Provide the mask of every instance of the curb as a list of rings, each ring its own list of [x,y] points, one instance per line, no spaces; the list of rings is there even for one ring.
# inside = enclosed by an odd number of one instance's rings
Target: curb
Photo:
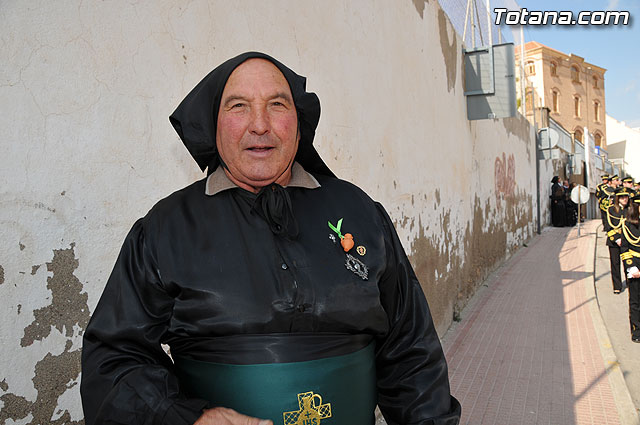
[[[586,295],[589,300],[589,307],[597,339],[598,339],[601,353],[620,419],[622,425],[639,425],[640,421],[623,375],[620,369],[618,360],[612,346],[611,340],[603,319],[597,294],[595,287],[596,283],[596,261],[597,257],[596,253],[598,240],[598,230],[602,224],[598,224],[595,229],[595,233],[591,230],[580,237],[588,236],[593,249],[588,250],[590,257],[585,258],[585,264],[591,265],[591,279],[587,279],[585,285]]]

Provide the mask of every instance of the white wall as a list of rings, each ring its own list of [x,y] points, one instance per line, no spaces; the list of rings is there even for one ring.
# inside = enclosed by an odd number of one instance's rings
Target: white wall
[[[630,128],[624,123],[606,114],[607,140],[607,145],[610,146],[626,140],[626,147],[624,161],[627,163],[625,171],[633,177],[636,181],[640,179],[640,128]]]
[[[436,1],[373,2],[355,1],[208,1],[101,2],[73,0],[62,2],[37,0],[4,2],[0,6],[0,100],[2,104],[0,174],[4,184],[0,196],[0,296],[5,318],[0,323],[0,422],[71,424],[82,419],[78,390],[81,335],[113,265],[121,243],[130,226],[159,199],[202,176],[168,123],[168,116],[183,97],[212,67],[247,49],[266,51],[308,78],[308,88],[319,95],[323,110],[315,144],[334,173],[359,185],[388,208],[429,300],[439,332],[443,332],[486,274],[531,236],[535,228],[535,151],[532,130],[523,118],[467,122],[463,88],[462,45]]]

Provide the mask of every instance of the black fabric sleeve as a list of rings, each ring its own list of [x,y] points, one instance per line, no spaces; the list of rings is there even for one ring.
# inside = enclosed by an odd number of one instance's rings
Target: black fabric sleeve
[[[612,228],[610,225],[610,212],[613,207],[609,207],[606,211],[605,209],[605,214],[606,214],[604,222],[604,231],[607,232],[611,230]]]
[[[154,257],[145,240],[143,218],[135,224],[126,238],[109,280],[84,334],[82,358],[81,394],[86,425],[103,424],[185,425],[194,423],[207,405],[206,400],[188,399],[181,394],[178,382],[172,371],[173,363],[160,345],[167,331],[172,312],[173,298],[162,284]]]
[[[451,396],[449,384],[446,360],[432,320],[425,296],[388,215],[380,204],[376,204],[382,216],[385,238],[387,264],[386,269],[379,284],[383,306],[388,315],[390,328],[388,333],[377,340],[376,365],[378,397],[378,404],[383,415],[389,425],[454,425],[459,423],[461,407],[457,400]]]

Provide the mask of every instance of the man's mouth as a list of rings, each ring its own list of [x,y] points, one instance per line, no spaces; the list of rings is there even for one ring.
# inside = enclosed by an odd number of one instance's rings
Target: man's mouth
[[[251,147],[246,150],[248,150],[256,153],[260,153],[267,152],[275,148],[271,147],[272,146],[254,146],[256,147]]]

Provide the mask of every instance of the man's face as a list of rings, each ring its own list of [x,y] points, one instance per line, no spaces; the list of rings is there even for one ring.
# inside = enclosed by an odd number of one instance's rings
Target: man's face
[[[619,186],[620,182],[620,180],[618,179],[614,179],[612,180],[611,181],[611,186],[615,187],[616,189]]]
[[[623,182],[623,186],[626,188],[631,188],[633,187],[633,183],[631,182],[625,182],[627,181]]]
[[[216,137],[217,148],[231,175],[230,179],[241,187],[257,192],[259,188],[274,182],[281,184],[287,184],[290,177],[290,166],[297,151],[299,140],[297,114],[288,82],[276,66],[267,60],[254,58],[244,62],[232,72],[224,88],[218,115]]]

